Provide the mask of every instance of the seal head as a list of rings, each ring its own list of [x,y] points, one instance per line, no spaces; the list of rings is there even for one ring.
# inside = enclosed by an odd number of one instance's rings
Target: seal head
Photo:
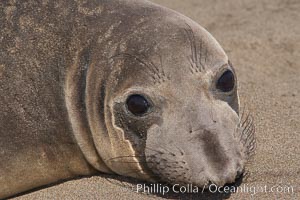
[[[137,0],[115,0],[71,1],[1,1],[0,6],[0,128],[0,198],[5,198],[30,189],[82,175],[92,175],[98,172],[113,173],[151,181],[162,181],[172,183],[192,183],[201,187],[210,181],[219,185],[234,181],[236,175],[241,173],[247,158],[254,150],[255,144],[253,124],[251,120],[240,120],[236,74],[226,55],[221,47],[209,33],[190,19],[178,13],[147,1]]]
[[[110,19],[110,24],[102,38],[88,47],[88,51],[84,50],[80,53],[78,59],[83,61],[74,66],[75,73],[80,66],[87,66],[85,72],[84,104],[87,125],[82,124],[82,119],[74,117],[80,108],[81,104],[75,103],[74,96],[76,87],[72,89],[74,84],[71,80],[67,81],[66,97],[73,98],[66,100],[76,138],[83,152],[91,164],[98,170],[153,181],[162,181],[172,183],[192,183],[198,186],[203,186],[209,182],[221,185],[232,182],[243,172],[245,163],[249,155],[253,150],[254,141],[252,124],[246,123],[250,129],[245,132],[239,116],[239,101],[237,89],[237,78],[234,69],[220,45],[206,30],[188,18],[165,8],[144,2],[140,5],[138,1],[129,14],[125,2],[115,16]],[[122,20],[122,13],[128,17],[127,21]]]

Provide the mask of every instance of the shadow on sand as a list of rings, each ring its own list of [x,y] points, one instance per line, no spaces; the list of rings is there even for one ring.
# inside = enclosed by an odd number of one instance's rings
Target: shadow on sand
[[[200,188],[190,185],[183,186],[181,193],[180,191],[180,187],[174,187],[171,185],[160,183],[156,183],[142,182],[138,180],[131,178],[114,175],[100,174],[96,175],[105,179],[110,183],[121,187],[127,191],[134,193],[139,193],[140,195],[155,196],[162,198],[169,199],[183,199],[183,200],[187,199],[191,200],[193,199],[202,200],[215,200],[228,199],[233,192],[229,191],[224,192],[224,189],[221,189],[221,192],[218,192],[214,186],[211,186],[210,191],[208,187],[204,189]],[[11,197],[8,199],[18,197],[43,189],[61,184],[67,181],[77,180],[80,179],[93,177],[91,176],[82,176],[76,178],[64,180],[51,184],[43,186],[24,192],[18,194]],[[223,188],[226,186],[229,188],[236,188],[241,185],[243,180],[243,176],[235,181],[235,183],[225,185]],[[166,192],[163,194],[163,190]],[[185,188],[187,190],[184,192]]]

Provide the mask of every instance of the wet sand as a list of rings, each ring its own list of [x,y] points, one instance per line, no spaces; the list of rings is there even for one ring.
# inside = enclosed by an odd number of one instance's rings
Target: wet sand
[[[246,106],[251,112],[255,119],[258,148],[255,157],[247,167],[249,175],[240,186],[250,191],[242,191],[230,194],[214,194],[207,192],[195,195],[185,194],[181,195],[171,194],[162,196],[138,194],[130,188],[136,185],[124,182],[129,188],[121,186],[122,182],[114,177],[98,176],[73,180],[35,191],[15,199],[31,199],[152,199],[156,198],[181,199],[248,199],[252,197],[256,199],[300,199],[300,84],[300,0],[212,0],[208,1],[202,0],[153,0],[155,2],[178,11],[188,16],[203,26],[217,39],[228,54],[237,72],[242,106]],[[260,190],[265,188],[268,192]]]

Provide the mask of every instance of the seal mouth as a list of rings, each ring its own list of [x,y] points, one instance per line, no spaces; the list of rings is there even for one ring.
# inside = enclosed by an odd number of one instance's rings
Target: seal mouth
[[[234,181],[235,182],[230,183],[226,183],[223,187],[228,187],[230,188],[235,187],[235,188],[240,186],[241,185],[243,181],[246,176],[245,169],[243,169],[243,171],[237,173],[237,175]]]

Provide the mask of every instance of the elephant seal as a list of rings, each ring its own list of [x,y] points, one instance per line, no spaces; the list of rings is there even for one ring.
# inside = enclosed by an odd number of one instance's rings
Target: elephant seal
[[[1,1],[0,6],[0,166],[0,198],[5,198],[34,188],[81,175],[90,175],[100,172],[116,174],[138,178],[143,180],[185,184],[192,183],[200,187],[210,182],[220,185],[234,181],[237,175],[241,174],[248,156],[253,152],[255,140],[252,120],[242,121],[240,116],[236,74],[224,51],[214,38],[203,28],[185,16],[147,1],[139,0],[101,0],[29,1]]]

